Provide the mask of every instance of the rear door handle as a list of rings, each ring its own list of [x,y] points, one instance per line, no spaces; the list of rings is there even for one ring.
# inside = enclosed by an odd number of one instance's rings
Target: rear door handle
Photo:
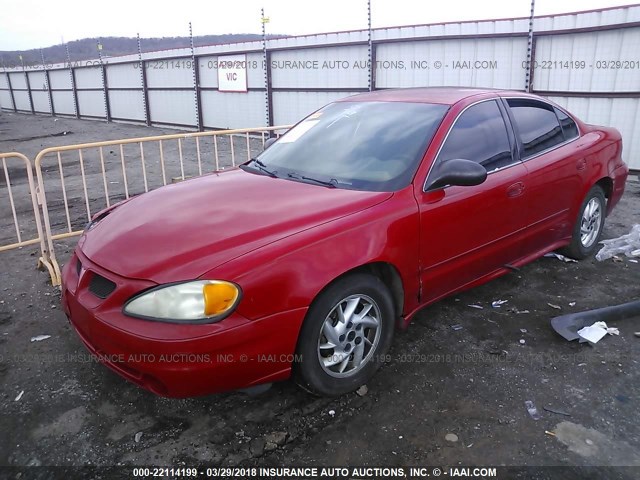
[[[518,196],[522,195],[523,192],[525,188],[525,186],[523,182],[518,182],[509,186],[507,190],[507,196],[510,198],[518,197]]]

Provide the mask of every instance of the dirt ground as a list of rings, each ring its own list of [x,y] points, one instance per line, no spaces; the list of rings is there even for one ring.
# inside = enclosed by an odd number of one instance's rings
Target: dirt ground
[[[568,264],[554,258],[542,258],[516,272],[423,309],[406,332],[397,332],[389,361],[367,386],[369,391],[331,399],[313,397],[286,381],[257,396],[233,393],[183,400],[164,399],[135,387],[90,358],[59,307],[59,289],[49,286],[47,274],[36,270],[37,246],[0,253],[0,466],[53,465],[230,465],[511,466],[565,466],[573,469],[525,471],[519,478],[640,478],[640,337],[640,318],[618,321],[620,336],[608,336],[594,346],[565,341],[551,329],[550,319],[557,315],[626,302],[640,298],[640,263],[588,260]],[[3,114],[0,126],[0,151],[18,150],[33,158],[39,149],[52,144],[156,134],[159,130],[106,123]],[[604,239],[628,233],[634,223],[640,223],[640,183],[631,176],[624,197],[606,223]],[[61,264],[68,258],[76,239],[56,243]],[[573,467],[623,465],[636,468],[577,471]],[[67,129],[75,136],[20,139]],[[533,420],[524,404],[530,399],[542,418]],[[499,309],[491,306],[495,300],[507,300]],[[30,341],[38,335],[51,335],[44,341]],[[2,217],[9,207],[2,202]]]

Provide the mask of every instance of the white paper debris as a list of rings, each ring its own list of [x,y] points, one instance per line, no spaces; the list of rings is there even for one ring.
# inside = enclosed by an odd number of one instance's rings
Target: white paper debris
[[[561,310],[561,307],[557,305],[549,303],[547,303],[547,305],[555,309]]]
[[[466,305],[469,307],[479,309],[483,309],[483,307],[479,305],[472,304],[468,304],[470,305]]]
[[[618,254],[624,254],[628,257],[640,256],[640,224],[634,224],[629,234],[623,235],[614,239],[605,240],[600,242],[603,246],[601,250],[596,254],[596,258],[599,262],[613,257]]]
[[[593,324],[589,326],[583,328],[577,332],[581,339],[580,342],[588,341],[589,343],[594,344],[601,340],[604,336],[608,334],[613,335],[619,335],[619,331],[618,328],[608,327],[606,323],[600,321]]]
[[[51,338],[51,335],[37,335],[39,336],[32,337],[30,341],[33,342],[38,342]]]
[[[24,391],[23,389],[16,397],[14,400],[16,402],[20,401],[25,392]]]
[[[552,252],[544,255],[544,257],[551,258],[556,258],[560,260],[568,263],[569,262],[576,262],[577,264],[577,260],[569,258],[563,255],[555,253],[556,252]]]
[[[497,300],[492,302],[492,307],[495,308],[500,308],[501,306],[502,305],[508,302],[508,300]]]
[[[593,344],[597,343],[600,340],[607,334],[606,330],[596,326],[589,326],[581,329],[577,333],[583,341],[587,341]]]
[[[329,410],[328,414],[332,417],[334,417],[336,412],[334,411],[336,410]]]

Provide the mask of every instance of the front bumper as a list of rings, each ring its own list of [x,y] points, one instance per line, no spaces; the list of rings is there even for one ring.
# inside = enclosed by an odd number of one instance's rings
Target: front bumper
[[[122,304],[133,295],[155,285],[151,282],[120,277],[94,264],[78,250],[63,269],[62,304],[70,322],[90,352],[102,363],[128,380],[159,395],[170,397],[190,397],[243,388],[288,378],[290,374],[298,333],[307,309],[290,310],[256,320],[248,320],[236,312],[218,323],[201,325],[183,325],[157,322],[129,317],[122,313]],[[93,283],[98,276],[116,285],[106,298],[100,298],[95,292],[104,295],[105,290],[96,289]]]

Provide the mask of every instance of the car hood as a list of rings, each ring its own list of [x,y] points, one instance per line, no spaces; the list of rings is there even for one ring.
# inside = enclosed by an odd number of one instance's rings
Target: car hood
[[[80,238],[79,246],[83,254],[98,265],[118,275],[163,283],[193,279],[232,259],[301,231],[371,207],[391,197],[391,192],[368,192],[331,188],[264,176],[237,169],[233,169],[166,186],[133,198],[110,211]]]

